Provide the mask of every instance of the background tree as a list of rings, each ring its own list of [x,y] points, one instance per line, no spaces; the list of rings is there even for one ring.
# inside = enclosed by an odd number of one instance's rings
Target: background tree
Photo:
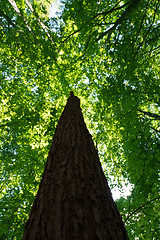
[[[39,184],[44,167],[45,161],[55,127],[70,90],[74,90],[82,100],[82,107],[87,126],[92,134],[104,167],[105,174],[110,181],[110,187],[118,185],[121,190],[123,181],[132,186],[131,194],[127,197],[123,197],[117,200],[118,207],[123,215],[131,239],[158,239],[159,232],[158,219],[158,211],[159,207],[158,194],[159,184],[158,180],[160,133],[159,122],[160,111],[159,100],[160,93],[159,84],[159,4],[159,0],[123,1],[117,1],[111,0],[107,1],[64,1],[61,5],[61,10],[57,17],[50,19],[48,13],[50,5],[49,1],[29,1],[25,0],[7,1],[1,0],[0,5],[1,47],[0,112],[1,119],[0,126],[1,155],[0,208],[0,220],[1,224],[0,239],[21,239],[24,225]]]

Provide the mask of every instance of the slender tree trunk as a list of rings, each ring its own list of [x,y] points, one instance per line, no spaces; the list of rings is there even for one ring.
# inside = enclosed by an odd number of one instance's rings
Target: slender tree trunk
[[[58,123],[55,133],[42,179],[24,232],[23,240],[109,240],[124,240],[128,239],[127,234],[120,215],[114,202],[100,163],[97,151],[94,146],[91,136],[86,127],[80,107],[80,100],[71,92],[66,105]]]

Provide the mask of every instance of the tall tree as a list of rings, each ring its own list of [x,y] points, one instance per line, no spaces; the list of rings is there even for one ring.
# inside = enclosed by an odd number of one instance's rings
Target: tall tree
[[[114,202],[100,163],[97,151],[94,146],[91,136],[86,127],[80,107],[80,99],[71,92],[64,110],[61,116],[56,129],[43,176],[37,195],[32,208],[30,216],[25,229],[23,240],[45,239],[60,240],[65,239],[76,240],[83,240],[87,239],[92,240],[108,240],[112,239],[117,240],[123,240],[128,239],[126,231],[117,208]]]
[[[160,139],[160,125],[159,48],[160,19],[159,0],[76,0],[62,0],[60,12],[53,18],[49,17],[50,0],[0,0],[0,7],[0,97],[0,233],[0,239],[21,239],[25,223],[41,179],[53,134],[69,91],[73,90],[82,100],[83,116],[98,150],[100,159],[111,189],[118,188],[122,193],[120,198],[116,202],[125,223],[129,237],[134,238],[152,240],[158,238],[160,231],[158,223],[160,206],[158,193],[159,189]],[[124,184],[131,187],[127,197],[123,187]]]

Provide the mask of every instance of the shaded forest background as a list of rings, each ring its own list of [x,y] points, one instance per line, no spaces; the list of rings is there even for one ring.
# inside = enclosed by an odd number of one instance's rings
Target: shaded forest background
[[[1,0],[0,5],[0,52],[1,56],[0,67],[0,202],[0,239],[11,239],[18,240],[22,238],[24,226],[39,185],[56,125],[71,90],[81,99],[81,105],[85,121],[97,148],[106,176],[109,181],[111,189],[118,187],[122,192],[124,183],[132,187],[129,196],[122,195],[116,202],[125,223],[130,239],[157,239],[160,234],[159,220],[160,198],[158,194],[159,188],[160,142],[160,81],[159,77],[160,29],[160,17],[159,0],[107,0],[79,0],[61,1],[61,8],[56,16],[51,19],[49,14],[51,2],[47,0]]]

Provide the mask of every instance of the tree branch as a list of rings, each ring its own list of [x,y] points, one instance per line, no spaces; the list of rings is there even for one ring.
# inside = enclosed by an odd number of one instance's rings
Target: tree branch
[[[15,1],[16,0],[8,0],[11,5],[16,12],[23,20],[29,31],[33,33],[32,30],[25,17],[21,11],[18,7]]]
[[[106,31],[102,33],[100,33],[98,38],[97,41],[98,41],[104,37],[104,36],[108,34],[110,36],[112,32],[116,29],[117,26],[122,24],[123,21],[134,9],[141,1],[142,0],[132,0],[127,8],[122,14],[115,22],[113,27],[112,27]]]
[[[143,114],[153,118],[156,120],[160,120],[160,115],[153,113],[144,111],[139,109],[138,112],[144,113]]]
[[[35,10],[31,4],[28,0],[25,0],[26,3],[29,8],[33,13],[37,20],[39,24],[43,29],[47,35],[48,37],[51,41],[54,46],[55,44],[53,40],[52,37],[47,30],[47,29],[51,30],[47,27],[46,26],[41,20]]]
[[[10,18],[0,9],[0,16],[4,17],[7,21],[9,25],[12,25],[13,27],[17,27],[16,26]]]
[[[156,133],[160,133],[160,130],[157,129],[153,127],[150,128],[153,129]]]
[[[142,205],[130,213],[127,217],[124,222],[126,223],[131,216],[135,213],[137,212],[142,208],[146,206],[152,202],[153,202],[160,199],[160,197],[156,197],[158,198],[153,199],[146,203]]]
[[[91,18],[91,20],[98,17],[99,16],[104,15],[105,16],[117,10],[119,10],[123,8],[129,4],[130,2],[130,1],[126,3],[119,7],[115,7],[119,4],[119,2],[112,8],[110,10],[103,12],[99,13]]]
[[[110,10],[103,12],[99,13],[92,17],[89,21],[85,22],[85,23],[82,27],[77,30],[73,32],[68,36],[67,35],[66,39],[64,39],[63,43],[67,41],[70,37],[79,32],[89,23],[94,19],[98,17],[104,15],[102,16],[106,16],[106,15],[111,13],[117,10],[119,10],[123,8],[129,4],[130,2],[130,1],[126,3],[119,7],[116,6],[120,3],[119,2],[112,8]]]
[[[143,40],[138,47],[136,52],[133,58],[134,59],[136,58],[136,54],[137,55],[139,50],[143,45],[144,44],[147,37],[150,33],[151,28],[152,29],[155,19],[156,14],[158,10],[159,2],[159,0],[158,0],[154,14],[152,23],[151,24],[149,27],[147,32],[143,38]]]

